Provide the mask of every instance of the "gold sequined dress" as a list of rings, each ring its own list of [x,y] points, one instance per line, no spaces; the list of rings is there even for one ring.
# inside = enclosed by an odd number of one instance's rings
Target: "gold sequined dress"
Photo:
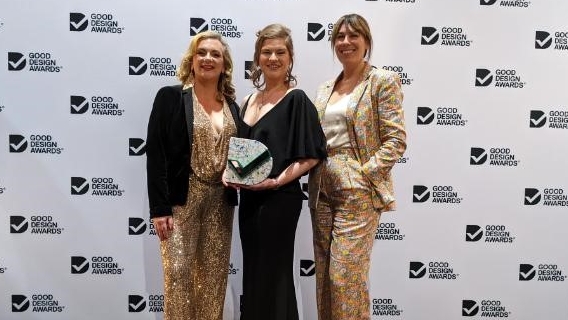
[[[229,138],[237,133],[236,127],[227,103],[223,104],[223,130],[219,133],[215,131],[209,118],[193,93],[193,109],[194,115],[191,163],[192,173],[190,174],[188,198],[185,205],[173,207],[174,230],[170,238],[161,242],[161,248],[165,285],[164,289],[165,297],[164,320],[222,320],[224,301],[226,290],[234,207],[229,205],[224,197],[224,187],[220,181],[226,162]]]

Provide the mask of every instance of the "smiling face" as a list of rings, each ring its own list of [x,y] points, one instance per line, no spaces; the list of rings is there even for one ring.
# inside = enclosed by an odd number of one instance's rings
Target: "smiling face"
[[[288,71],[291,63],[291,56],[286,44],[285,39],[279,38],[275,38],[273,39],[267,39],[263,41],[260,51],[258,64],[264,75],[265,79],[284,81],[286,80]]]
[[[194,73],[194,77],[195,81],[218,81],[220,76],[224,71],[223,44],[217,39],[208,38],[200,41],[197,46],[195,53],[192,60],[192,65]]]
[[[343,65],[360,63],[368,52],[370,48],[370,44],[366,41],[365,37],[346,23],[343,23],[340,27],[335,38],[334,45],[334,51],[339,60]]]

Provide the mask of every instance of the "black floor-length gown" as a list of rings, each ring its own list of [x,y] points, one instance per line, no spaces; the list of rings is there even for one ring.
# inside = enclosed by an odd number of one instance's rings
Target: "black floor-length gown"
[[[241,311],[241,320],[298,320],[298,314],[294,283],[293,271],[294,246],[296,227],[302,207],[302,201],[306,199],[300,185],[299,178],[275,190],[255,191],[241,189],[239,212],[239,229],[243,254],[243,293]],[[277,104],[252,126],[244,124],[240,130],[240,137],[258,140],[267,146],[273,158],[273,168],[269,177],[276,177],[294,161],[304,158],[315,158],[322,159],[326,157],[325,140],[314,105],[302,90],[294,89],[287,93]],[[248,101],[243,107],[242,114],[246,111]]]

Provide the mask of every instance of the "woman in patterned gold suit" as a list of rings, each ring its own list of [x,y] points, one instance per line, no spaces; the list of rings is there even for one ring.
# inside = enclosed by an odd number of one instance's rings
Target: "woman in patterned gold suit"
[[[234,207],[237,202],[237,195],[234,189],[225,188],[221,181],[226,164],[229,138],[236,135],[239,122],[238,105],[234,102],[235,90],[232,81],[233,65],[228,46],[219,33],[207,31],[194,36],[179,66],[178,75],[181,85],[163,87],[157,92],[149,120],[146,143],[148,192],[151,217],[160,240],[164,279],[165,306],[164,315],[166,320],[222,320],[224,301],[226,290]]]
[[[371,66],[368,61],[371,55],[372,43],[371,33],[366,20],[358,14],[348,14],[339,19],[332,30],[331,47],[344,68],[338,77],[321,85],[318,90],[315,104],[326,136],[328,158],[309,173],[309,205],[312,215],[316,272],[318,315],[319,320],[363,320],[370,319],[368,280],[371,250],[380,215],[384,211],[394,210],[395,202],[390,170],[402,155],[406,148],[400,77],[395,73]]]

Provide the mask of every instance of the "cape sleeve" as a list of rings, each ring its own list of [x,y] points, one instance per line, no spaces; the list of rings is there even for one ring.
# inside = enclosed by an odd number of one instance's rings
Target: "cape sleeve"
[[[290,163],[298,159],[307,158],[325,159],[327,157],[325,136],[318,118],[317,110],[312,102],[302,90],[295,89],[293,93],[292,105],[290,109],[290,126],[286,144],[286,152],[285,157]]]

